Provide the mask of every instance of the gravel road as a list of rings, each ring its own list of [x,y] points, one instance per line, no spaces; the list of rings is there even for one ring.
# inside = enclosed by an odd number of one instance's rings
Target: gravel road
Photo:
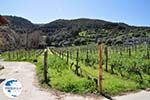
[[[142,91],[136,93],[132,93],[125,95],[121,96],[117,96],[113,98],[116,100],[150,100],[150,91],[146,91],[142,90]]]

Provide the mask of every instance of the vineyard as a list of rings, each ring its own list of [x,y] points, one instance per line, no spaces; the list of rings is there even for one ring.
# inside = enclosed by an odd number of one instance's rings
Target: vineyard
[[[6,52],[1,55],[5,60],[14,61],[29,61],[35,63],[37,67],[36,68],[37,75],[40,83],[48,86],[54,89],[66,92],[70,92],[83,94],[88,93],[99,93],[99,88],[98,84],[99,80],[99,67],[100,59],[99,55],[100,53],[99,46],[95,45],[90,45],[86,46],[66,47],[57,48],[55,47],[51,47],[43,50],[19,50],[10,52]],[[150,88],[150,55],[149,50],[150,52],[150,46],[146,44],[141,44],[143,45],[139,45],[123,46],[124,45],[116,46],[109,46],[103,45],[103,51],[102,55],[103,57],[102,62],[103,68],[102,87],[103,93],[111,95],[122,94],[120,93],[142,89]]]

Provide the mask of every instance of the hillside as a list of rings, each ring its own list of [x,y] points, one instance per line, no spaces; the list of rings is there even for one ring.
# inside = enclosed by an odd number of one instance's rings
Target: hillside
[[[0,26],[0,49],[1,51],[12,50],[17,49],[19,45],[18,42],[19,44],[18,39],[19,41],[19,36],[12,30],[7,26]]]
[[[63,46],[82,45],[101,42],[107,43],[105,44],[109,45],[120,45],[124,44],[128,45],[133,44],[138,44],[144,42],[150,43],[150,27],[141,27],[131,26],[124,23],[118,23],[110,22],[102,20],[94,19],[81,18],[79,19],[69,20],[59,19],[46,24],[35,24],[28,20],[24,18],[13,16],[3,16],[8,20],[9,24],[6,26],[5,31],[6,29],[5,34],[11,35],[14,38],[11,40],[10,38],[10,43],[14,43],[13,41],[16,41],[17,43],[18,48],[42,48],[46,46],[46,45],[51,46]],[[1,32],[5,29],[0,28],[1,33],[0,34],[4,34],[4,32]],[[3,35],[0,37],[5,39],[5,38]],[[1,44],[5,45],[4,41]]]
[[[8,21],[9,19],[9,24],[10,28],[11,28],[17,32],[18,33],[24,33],[29,32],[34,28],[35,28],[36,25],[35,25],[28,20],[24,18],[13,16],[4,16]]]
[[[28,47],[28,49],[33,48],[37,48],[39,47],[39,43],[40,39],[39,31],[37,32],[33,30],[39,25],[36,25],[32,23],[26,19],[20,17],[12,16],[3,16],[3,18],[7,19],[8,23],[4,25],[0,25],[0,34],[1,42],[0,42],[1,44],[0,49],[1,51],[10,50],[25,48],[27,49]]]
[[[90,43],[97,43],[101,41],[107,43],[108,45],[125,44],[131,44],[130,42],[132,38],[132,42],[140,43],[144,41],[146,39],[149,43],[150,33],[150,27],[140,27],[130,26],[124,23],[114,23],[106,21],[101,20],[89,19],[85,19],[81,18],[83,19],[68,20],[64,20],[60,19],[44,25],[39,28],[39,30],[42,30],[42,32],[48,34],[49,36],[49,44],[52,45],[59,46],[76,44],[74,45],[80,45]],[[80,33],[84,33],[84,36],[80,36]]]

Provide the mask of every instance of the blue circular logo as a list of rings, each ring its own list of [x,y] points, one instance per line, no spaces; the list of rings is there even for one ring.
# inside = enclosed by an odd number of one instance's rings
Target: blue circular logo
[[[18,97],[21,93],[22,89],[22,85],[21,84],[18,80],[14,79],[7,79],[9,80],[5,80],[3,86],[3,91],[7,96],[11,98],[15,98]]]

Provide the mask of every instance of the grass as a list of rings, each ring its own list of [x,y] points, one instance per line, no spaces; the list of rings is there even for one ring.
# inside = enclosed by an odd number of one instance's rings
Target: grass
[[[119,54],[121,53],[114,51],[116,50],[111,51],[111,55],[109,54],[110,55],[109,58],[108,70],[109,72],[104,72],[103,78],[104,76],[103,85],[103,89],[105,93],[112,95],[121,94],[125,92],[138,90],[141,89],[145,89],[150,87],[150,79],[149,75],[144,72],[143,73],[144,65],[147,66],[149,66],[150,65],[149,61],[143,58],[144,55],[146,55],[145,46],[146,45],[142,45],[138,46],[136,51],[133,51],[132,49],[131,56],[130,58],[129,55],[127,51],[122,51],[122,55]],[[82,48],[76,47],[77,48],[74,47],[72,48],[67,48],[67,50],[71,51],[72,53],[72,60],[70,60],[70,61],[75,63],[76,59],[76,49],[80,49],[80,59],[79,65],[81,69],[85,71],[89,74],[97,78],[98,74],[98,62],[97,64],[98,54],[97,50],[96,53],[89,53],[89,57],[90,63],[94,60],[95,61],[93,65],[92,63],[92,66],[87,65],[84,60],[86,59],[86,53],[87,47],[86,49],[81,47]],[[138,82],[140,81],[139,76],[133,73],[129,73],[127,69],[131,67],[134,67],[138,69],[140,69],[140,71],[143,77],[143,81],[142,83]],[[121,62],[124,66],[125,64],[125,69],[123,70],[123,74],[126,76],[122,78],[119,72],[118,66]],[[111,63],[113,63],[118,64],[116,65],[114,70],[115,74],[110,74],[110,68]],[[65,52],[66,48],[59,48],[59,50]],[[103,61],[105,62],[105,54],[104,57]],[[136,61],[136,67],[134,64]],[[82,62],[81,60],[82,58],[83,60]],[[103,66],[104,68],[105,70],[105,66]],[[86,50],[81,50],[84,49]],[[97,67],[95,67],[96,65]]]
[[[104,79],[103,83],[104,91],[106,94],[114,95],[123,93],[124,92],[133,91],[138,89],[138,84],[135,82],[130,80],[126,80],[120,77],[113,75],[110,74],[105,72],[104,75]]]
[[[54,55],[50,55],[48,59],[49,59],[48,62],[48,73],[49,83],[48,83],[50,87],[64,92],[70,92],[83,94],[86,93],[93,93],[91,92],[95,91],[95,83],[92,81],[85,78],[83,78],[76,76],[70,69],[69,71],[69,66],[61,59]],[[40,82],[40,83],[44,83],[43,70],[43,63],[42,65],[43,56],[39,57],[39,62],[35,65],[37,65],[36,70],[38,78]]]
[[[72,47],[74,48],[68,48],[68,50],[72,51],[73,55],[72,53],[73,58],[69,60],[69,64],[66,63],[66,57],[63,58],[65,59],[62,59],[55,55],[51,53],[51,51],[48,52],[48,77],[49,81],[47,85],[47,87],[59,90],[65,92],[69,92],[82,94],[91,93],[98,93],[97,88],[95,82],[92,80],[87,78],[86,75],[87,73],[93,77],[98,78],[98,56],[98,52],[93,53],[89,53],[90,63],[94,60],[94,64],[91,65],[93,66],[89,66],[85,61],[86,55],[87,52],[80,50],[80,59],[79,65],[82,70],[86,72],[82,74],[85,76],[83,77],[78,76],[70,69],[70,65],[72,62],[76,63],[76,47]],[[122,62],[126,67],[127,65],[126,69],[133,65],[133,62],[138,62],[138,67],[142,69],[143,67],[141,66],[145,65],[149,65],[148,61],[143,59],[143,54],[144,56],[145,52],[143,48],[133,53],[132,51],[132,57],[129,57],[127,52],[123,52],[123,56],[120,56],[119,53],[114,52],[113,51],[109,57],[108,72],[104,71],[103,76],[103,89],[104,93],[111,95],[116,95],[121,94],[125,92],[133,91],[141,89],[150,88],[150,79],[149,75],[143,72],[142,73],[143,78],[144,82],[141,84],[135,79],[138,79],[136,75],[127,73],[127,70],[123,70],[123,72],[126,76],[130,76],[130,78],[125,77],[121,77],[117,68],[115,69],[114,70],[115,74],[111,74],[110,71],[110,65],[113,63],[118,63],[122,61]],[[37,58],[38,62],[33,64],[36,64],[36,73],[39,81],[41,85],[45,85],[44,79],[43,62],[43,55],[42,53],[39,57],[35,56],[34,57],[36,51],[30,51],[31,55],[33,54],[34,55],[30,56],[28,60],[27,58],[23,56],[18,59],[17,59],[16,55],[13,59],[10,60],[15,61],[28,61],[33,63],[33,60]],[[8,60],[8,53],[4,53],[3,55],[2,53],[2,57]],[[19,52],[19,54],[23,53],[25,51],[17,51],[15,52]],[[59,50],[64,50],[64,48],[59,48]],[[105,61],[105,56],[104,58],[104,63]],[[87,49],[84,46],[85,50]],[[82,59],[84,60],[82,62],[81,59]],[[103,66],[104,68],[105,70],[105,66]],[[13,52],[9,53],[12,54],[12,53]]]

